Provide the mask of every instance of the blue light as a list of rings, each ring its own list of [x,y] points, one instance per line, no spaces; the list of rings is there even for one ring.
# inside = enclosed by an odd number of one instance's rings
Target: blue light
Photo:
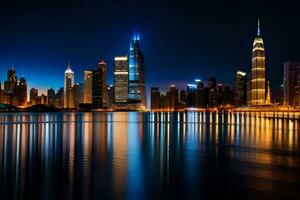
[[[200,80],[202,79],[195,79],[195,83],[196,81],[197,83],[202,81]]]
[[[194,88],[198,87],[194,84],[187,84],[187,86],[193,88],[194,86]]]

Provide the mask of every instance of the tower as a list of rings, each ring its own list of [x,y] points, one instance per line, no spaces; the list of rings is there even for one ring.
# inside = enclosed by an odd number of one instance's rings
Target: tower
[[[236,92],[235,99],[235,106],[241,107],[239,106],[245,106],[247,103],[247,76],[246,72],[240,71],[240,70],[236,72],[235,87],[235,94]]]
[[[142,107],[146,108],[147,103],[146,102],[145,76],[144,57],[140,49],[140,39],[139,34],[138,34],[134,36],[133,41],[132,39],[130,43],[129,58],[129,74],[128,78],[129,78],[128,98],[130,102],[137,103],[141,103]]]
[[[72,88],[74,84],[74,73],[71,69],[70,64],[69,62],[66,71],[65,69],[64,80],[64,108],[74,108],[74,99],[72,93]]]
[[[106,108],[107,106],[107,95],[106,76],[106,63],[102,59],[98,64],[96,68],[93,72],[92,77],[92,100],[93,108],[95,109],[99,109]]]
[[[120,57],[115,57],[114,79],[114,86],[115,102],[118,103],[127,102],[128,98],[128,60],[127,56],[124,56]]]
[[[265,51],[264,46],[263,39],[261,36],[260,27],[260,23],[258,19],[258,25],[257,34],[255,38],[253,43],[252,56],[252,63],[251,76],[249,86],[249,90],[251,90],[247,93],[250,95],[248,101],[249,99],[248,103],[250,106],[254,106],[261,105],[265,103],[265,91],[266,93],[265,84],[265,75],[266,77],[265,70]]]
[[[84,81],[83,98],[83,103],[90,103],[91,105],[92,101],[92,76],[93,72],[90,70],[85,70],[84,73]]]

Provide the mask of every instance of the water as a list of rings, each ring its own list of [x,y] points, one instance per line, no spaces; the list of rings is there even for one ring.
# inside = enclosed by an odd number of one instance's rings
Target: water
[[[236,198],[251,199],[300,199],[300,122],[296,120],[262,118],[258,116],[249,116],[244,114],[198,113],[153,113],[117,112],[115,113],[19,113],[0,114],[0,199],[152,199],[165,198],[188,199],[232,199]]]

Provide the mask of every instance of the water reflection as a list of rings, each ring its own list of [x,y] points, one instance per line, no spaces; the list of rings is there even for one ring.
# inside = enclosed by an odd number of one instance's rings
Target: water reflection
[[[55,198],[72,199],[76,198],[83,199],[109,198],[120,199],[138,199],[166,197],[187,198],[196,195],[200,197],[219,198],[245,197],[252,198],[296,198],[300,184],[300,156],[299,121],[276,118],[266,118],[256,114],[242,113],[148,113],[120,112],[118,113],[49,113],[43,114],[17,113],[0,115],[0,199],[19,199],[24,198],[35,199],[51,199]]]

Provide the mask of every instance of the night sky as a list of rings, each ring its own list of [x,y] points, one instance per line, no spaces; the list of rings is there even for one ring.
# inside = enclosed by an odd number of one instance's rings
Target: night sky
[[[24,75],[28,82],[29,86],[44,90],[51,88],[57,89],[63,86],[63,77],[67,62],[71,61],[71,66],[75,73],[75,82],[82,82],[84,69],[94,68],[99,59],[103,58],[108,63],[108,83],[113,83],[113,57],[128,54],[129,46],[129,41],[135,31],[141,34],[141,47],[145,57],[146,77],[147,87],[156,86],[167,86],[174,83],[180,87],[196,78],[206,80],[210,76],[215,76],[219,82],[234,86],[235,72],[239,69],[249,72],[251,68],[251,52],[252,44],[257,28],[257,18],[261,19],[261,30],[265,45],[267,64],[267,70],[273,92],[282,82],[283,63],[288,60],[300,60],[300,18],[299,14],[300,6],[295,2],[285,1],[281,3],[261,1],[228,1],[224,2],[210,1],[206,3],[200,0],[170,1],[161,2],[157,1],[109,1],[105,2],[95,1],[74,1],[65,2],[52,0],[48,1],[12,1],[0,3],[0,78],[1,82],[5,81],[7,69],[14,63],[18,75]]]

